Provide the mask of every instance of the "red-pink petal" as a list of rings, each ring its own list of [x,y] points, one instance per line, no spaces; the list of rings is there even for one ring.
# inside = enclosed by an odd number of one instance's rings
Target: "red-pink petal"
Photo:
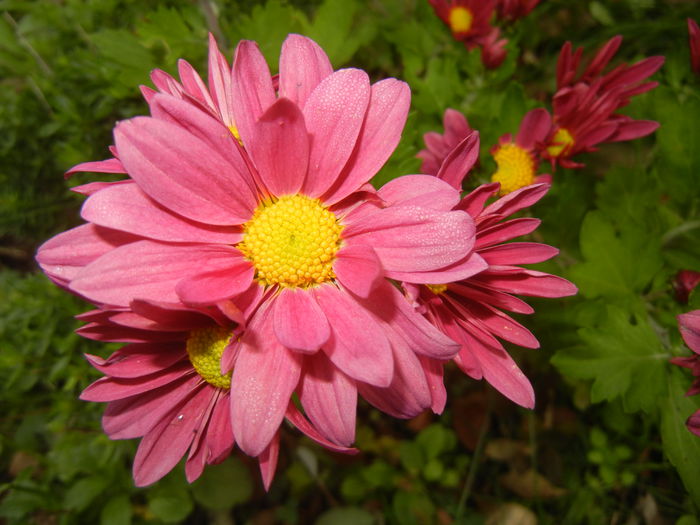
[[[535,218],[518,218],[512,220],[506,221],[477,231],[477,237],[475,245],[476,249],[484,248],[491,245],[504,242],[520,236],[526,235],[533,232],[540,225],[541,221]]]
[[[383,186],[378,193],[387,206],[401,205],[416,206],[442,211],[450,211],[456,206],[460,198],[459,191],[454,188],[444,181],[430,175],[405,175],[392,180]]]
[[[81,163],[71,168],[65,173],[65,177],[67,178],[76,173],[83,172],[110,173],[123,174],[127,173],[125,168],[117,158],[105,159],[107,160]]]
[[[204,272],[185,277],[176,284],[175,289],[178,296],[183,303],[191,305],[212,305],[220,301],[231,298],[246,291],[252,283],[255,271],[253,265],[246,259],[240,256],[234,257],[230,260],[229,264],[212,271]]]
[[[696,353],[700,353],[700,310],[696,310],[678,315],[677,319],[678,319],[680,331],[683,338],[688,347]]]
[[[333,72],[332,66],[327,56],[321,47],[312,40],[300,35],[290,34],[283,43],[280,57],[279,72],[279,96],[288,98],[297,104],[299,108],[303,108],[310,94],[322,80]]]
[[[264,488],[268,492],[272,482],[277,466],[279,451],[279,432],[277,432],[267,447],[258,457],[260,470]]]
[[[447,156],[441,164],[437,177],[446,182],[456,189],[460,190],[463,181],[478,159],[479,155],[479,132],[473,131],[456,146]]]
[[[523,118],[516,139],[516,144],[525,149],[532,150],[536,145],[545,141],[551,131],[552,121],[550,114],[546,109],[540,108],[529,111]]]
[[[107,376],[122,378],[136,378],[165,370],[181,360],[187,359],[181,343],[164,344],[136,344],[128,345],[116,351],[106,360],[94,355],[84,354],[92,366]]]
[[[521,242],[512,242],[495,246],[480,249],[478,253],[482,257],[491,265],[508,265],[531,264],[545,261],[557,255],[559,250],[551,246],[539,243]]]
[[[359,450],[334,444],[321,435],[317,429],[303,416],[295,406],[293,402],[290,402],[285,416],[289,421],[308,437],[325,447],[333,451],[348,454],[355,454],[359,452]]]
[[[338,251],[333,267],[334,273],[341,284],[359,297],[367,298],[383,277],[383,270],[376,254],[370,246],[353,244],[349,243]]]
[[[312,353],[317,351],[330,338],[330,326],[323,312],[319,306],[313,294],[308,290],[301,289],[283,288],[273,300],[272,312],[274,332],[279,342],[287,348]]]

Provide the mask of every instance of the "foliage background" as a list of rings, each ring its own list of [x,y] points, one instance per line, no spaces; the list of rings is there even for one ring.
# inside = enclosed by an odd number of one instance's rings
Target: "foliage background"
[[[700,270],[700,90],[700,79],[690,72],[685,17],[700,19],[700,5],[694,0],[545,0],[528,17],[507,28],[509,58],[499,70],[484,72],[478,55],[455,42],[424,0],[339,0],[240,2],[217,0],[0,0],[0,343],[0,522],[11,524],[154,523],[439,524],[696,524],[700,500],[700,439],[687,432],[683,421],[700,406],[699,400],[683,396],[690,384],[689,374],[668,364],[670,356],[688,354],[678,334],[675,315],[700,306],[697,294],[687,306],[675,302],[671,282],[678,269]],[[661,121],[657,134],[634,143],[609,145],[583,159],[588,167],[578,171],[557,170],[553,191],[533,212],[543,220],[536,239],[561,248],[561,255],[542,269],[567,277],[580,287],[580,295],[568,300],[535,301],[536,315],[522,320],[543,342],[539,351],[512,350],[537,389],[537,408],[531,412],[512,406],[490,388],[450,368],[446,378],[451,398],[441,417],[426,414],[410,421],[394,421],[361,404],[357,444],[364,453],[349,458],[324,452],[294,431],[284,433],[280,467],[270,493],[263,493],[254,461],[239,456],[207,470],[201,480],[189,487],[180,468],[150,488],[135,489],[129,473],[136,442],[111,442],[99,429],[101,406],[78,401],[78,393],[97,376],[80,354],[108,355],[110,349],[76,337],[74,315],[87,308],[37,274],[32,254],[44,239],[79,223],[80,198],[67,188],[94,179],[84,174],[66,182],[60,174],[78,162],[106,158],[113,122],[148,111],[137,89],[156,66],[174,74],[180,56],[205,72],[206,32],[213,32],[229,58],[239,38],[257,39],[274,71],[282,39],[290,32],[303,32],[323,45],[335,67],[356,66],[368,70],[374,80],[393,75],[409,82],[413,92],[412,109],[402,142],[375,182],[379,184],[401,174],[418,172],[422,133],[441,129],[441,113],[449,106],[463,111],[482,136],[482,164],[465,186],[487,181],[495,166],[487,150],[505,132],[515,132],[526,110],[550,104],[557,53],[567,38],[591,52],[617,33],[626,38],[616,60],[631,62],[656,53],[667,56],[657,89],[636,99],[626,111],[634,117]]]

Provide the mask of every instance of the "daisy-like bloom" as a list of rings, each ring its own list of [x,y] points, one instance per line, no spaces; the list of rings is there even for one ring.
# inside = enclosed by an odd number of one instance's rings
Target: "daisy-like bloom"
[[[531,384],[505,349],[499,339],[527,348],[536,348],[540,345],[534,335],[502,311],[531,315],[535,310],[514,295],[556,298],[577,294],[577,288],[565,279],[542,272],[523,268],[519,265],[542,262],[556,255],[558,250],[548,245],[530,242],[507,242],[533,232],[541,222],[535,218],[524,217],[505,220],[510,216],[535,204],[548,192],[549,184],[537,184],[521,188],[486,206],[487,200],[498,193],[498,184],[487,184],[479,187],[463,198],[454,208],[464,210],[474,218],[477,230],[474,251],[483,260],[484,270],[466,279],[446,281],[438,285],[419,285],[404,283],[404,287],[410,300],[431,322],[452,339],[460,343],[461,348],[454,361],[461,370],[474,379],[484,379],[512,401],[525,407],[533,408],[535,399]]]
[[[421,169],[421,173],[433,175],[437,175],[444,161],[450,153],[454,151],[458,144],[474,132],[470,126],[466,118],[463,114],[456,110],[449,108],[445,111],[443,118],[444,130],[444,135],[433,131],[424,134],[423,138],[427,148],[422,150],[415,156],[422,159]]]
[[[680,270],[676,275],[673,284],[675,292],[676,298],[680,303],[687,304],[688,302],[690,293],[700,284],[700,272],[689,270]]]
[[[557,65],[557,92],[553,98],[553,127],[547,142],[548,146],[542,153],[543,158],[549,159],[553,166],[559,164],[568,168],[580,168],[584,165],[571,160],[572,156],[584,152],[594,151],[599,143],[631,140],[648,135],[658,128],[658,121],[636,120],[616,112],[627,105],[632,97],[650,90],[657,86],[658,82],[645,82],[646,78],[655,73],[665,61],[661,56],[648,57],[630,66],[622,64],[604,74],[604,70],[618,49],[622,40],[622,36],[616,36],[605,45],[579,74],[579,67],[583,51],[579,46],[574,53],[570,41],[563,46]]]
[[[689,36],[689,43],[691,62],[691,68],[696,74],[700,74],[700,28],[695,20],[688,18],[687,20]]]
[[[231,426],[237,444],[247,454],[257,458],[269,448],[295,391],[308,418],[328,441],[345,447],[354,440],[355,410],[358,394],[393,416],[410,417],[431,406],[443,386],[424,359],[450,359],[460,348],[409,306],[389,279],[428,284],[467,278],[483,267],[472,253],[475,225],[469,213],[441,205],[458,201],[460,192],[449,184],[429,176],[402,176],[376,192],[368,183],[399,142],[411,97],[406,83],[390,78],[371,85],[365,72],[355,69],[333,71],[325,53],[312,40],[292,34],[282,46],[277,91],[265,60],[254,42],[242,41],[237,48],[229,86],[232,114],[240,143],[223,120],[188,100],[160,92],[149,99],[152,117],[137,117],[117,124],[114,134],[119,161],[131,178],[118,183],[82,188],[89,196],[81,212],[88,223],[47,242],[38,253],[38,261],[50,276],[95,304],[111,309],[128,309],[135,300],[220,308],[244,330],[222,355],[222,373],[232,372],[229,397]],[[458,170],[459,155],[445,180]]]
[[[495,69],[501,66],[507,55],[507,51],[505,48],[508,40],[500,37],[501,33],[499,28],[493,27],[487,36],[480,40],[480,49],[482,62],[487,69]]]
[[[496,0],[496,6],[497,14],[499,18],[509,21],[513,21],[526,16],[539,4],[540,0]]]
[[[547,111],[541,108],[532,110],[526,114],[522,121],[514,141],[511,134],[505,134],[499,139],[499,143],[492,148],[491,152],[497,164],[497,170],[492,176],[492,181],[500,184],[499,195],[503,196],[520,188],[537,183],[551,183],[551,176],[546,174],[537,174],[539,161],[538,152],[549,134],[551,126],[551,117]]]
[[[134,460],[133,474],[136,485],[145,486],[155,482],[169,472],[184,455],[186,477],[190,483],[198,478],[206,465],[223,461],[233,449],[235,442],[230,416],[231,373],[221,373],[220,366],[223,351],[240,335],[240,329],[216,308],[197,310],[174,304],[134,301],[128,310],[93,310],[78,317],[88,323],[77,332],[88,338],[103,341],[128,343],[105,360],[97,356],[86,355],[90,363],[106,376],[91,384],[81,395],[82,400],[108,403],[102,419],[104,430],[111,439],[142,438]],[[333,450],[343,452],[356,451],[327,442],[295,407],[291,402],[285,416],[313,439]],[[258,457],[265,487],[269,488],[275,471],[279,448],[279,438],[277,434]]]
[[[672,363],[685,368],[689,368],[694,376],[694,380],[686,395],[691,396],[700,393],[700,310],[695,310],[677,316],[679,327],[682,337],[686,344],[694,353],[691,357],[678,357],[671,359]],[[689,417],[686,423],[690,431],[700,437],[700,410]]]

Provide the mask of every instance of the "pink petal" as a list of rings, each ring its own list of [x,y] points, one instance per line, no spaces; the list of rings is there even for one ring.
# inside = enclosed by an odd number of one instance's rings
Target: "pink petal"
[[[300,383],[300,389],[299,398],[306,414],[317,429],[331,441],[340,445],[348,446],[354,441],[357,398],[357,390],[354,382],[336,368],[322,352],[306,360],[305,372]]]
[[[383,277],[383,270],[376,254],[370,246],[347,244],[338,251],[333,267],[334,273],[342,285],[357,295],[364,298],[368,297]]]
[[[268,492],[274,477],[277,466],[279,453],[279,447],[280,441],[278,432],[267,447],[258,457],[262,480],[265,490]]]
[[[299,379],[302,360],[301,355],[287,349],[278,343],[274,334],[272,314],[268,303],[258,310],[243,336],[240,349],[233,372],[231,387],[231,419],[233,431],[240,448],[247,454],[254,457],[262,453],[274,437],[283,419],[292,394],[296,387]]]
[[[538,297],[558,298],[577,294],[578,290],[574,285],[565,279],[552,275],[537,271],[518,268],[510,268],[506,270],[501,270],[497,267],[493,267],[473,278],[478,282],[516,294]]]
[[[539,263],[547,260],[557,255],[559,250],[551,246],[539,243],[521,242],[513,242],[480,249],[478,253],[491,265],[513,265]]]
[[[253,140],[248,146],[248,150],[267,189],[274,195],[294,194],[299,191],[306,175],[309,159],[309,138],[305,125],[303,116],[297,105],[285,98],[281,98],[271,105],[253,126]]]
[[[225,125],[228,127],[234,125],[233,112],[233,103],[231,69],[228,62],[219,50],[214,36],[210,33],[209,38],[208,73],[208,81],[213,101]]]
[[[542,108],[538,108],[530,111],[523,117],[516,139],[516,144],[522,148],[530,150],[536,147],[537,143],[543,143],[550,133],[552,126],[552,119],[548,111]]]
[[[695,310],[690,312],[678,315],[677,317],[681,334],[685,342],[690,349],[697,353],[700,353],[700,310]]]
[[[372,85],[369,103],[364,123],[351,157],[337,182],[322,199],[328,204],[338,202],[370,180],[380,169],[392,154],[399,142],[406,120],[410,103],[410,89],[407,84],[392,78],[383,80]]]
[[[483,215],[494,214],[492,215],[508,216],[513,214],[536,203],[548,192],[550,187],[545,184],[536,184],[519,189],[499,199],[484,209]]]
[[[450,211],[456,206],[460,199],[459,191],[455,189],[447,183],[431,175],[405,175],[392,180],[383,186],[378,193],[387,206],[401,205],[422,207],[442,211]]]
[[[179,302],[179,297],[175,292],[175,286],[184,278],[220,269],[232,268],[234,262],[241,259],[240,253],[234,247],[225,245],[173,245],[163,244],[152,241],[138,241],[112,250],[88,265],[79,272],[71,283],[72,290],[96,302],[118,306],[127,306],[135,299],[170,302]]]
[[[490,227],[478,230],[475,246],[476,249],[484,248],[491,245],[504,242],[520,236],[526,235],[533,232],[540,225],[541,221],[535,218],[517,218],[494,225]]]
[[[181,59],[177,61],[178,73],[184,89],[187,94],[212,110],[215,110],[215,105],[206,86],[198,73],[187,61]]]
[[[111,182],[102,182],[98,181],[72,187],[70,190],[76,193],[86,196],[90,196],[95,193],[103,189],[114,186],[122,185],[126,185],[133,184],[133,180],[127,179],[126,180]]]
[[[310,94],[322,80],[333,72],[332,66],[327,56],[321,47],[312,40],[301,35],[291,34],[284,41],[281,51],[279,69],[279,96],[288,98],[298,105],[298,107],[303,109]]]
[[[317,351],[330,338],[330,326],[324,314],[311,291],[288,288],[283,288],[273,302],[272,311],[274,332],[279,342],[284,346],[291,349],[312,353]]]
[[[463,198],[457,208],[466,212],[471,216],[475,218],[481,214],[484,208],[486,201],[496,193],[500,187],[500,183],[494,183],[490,184],[484,184],[478,187]]]
[[[395,271],[387,272],[387,276],[400,281],[425,284],[445,284],[467,279],[487,269],[489,265],[478,253],[472,252],[469,256],[460,261],[448,266],[434,271],[416,272],[399,272]]]
[[[441,164],[437,177],[446,182],[459,191],[464,179],[477,161],[479,156],[479,133],[474,131],[461,141],[447,156]]]
[[[125,174],[127,171],[119,160],[115,158],[107,159],[108,160],[81,163],[71,168],[65,173],[65,177],[67,178],[76,173],[83,172],[110,173]]]
[[[478,286],[480,285],[472,280],[461,283],[452,283],[449,287],[450,291],[472,299],[477,302],[488,304],[498,308],[516,313],[525,314],[530,314],[534,313],[534,309],[520,299],[498,290],[485,286]],[[481,284],[489,284],[487,282]]]
[[[236,48],[232,74],[232,91],[234,122],[241,138],[247,149],[252,144],[254,124],[275,100],[275,94],[268,66],[256,43],[252,41],[242,40]]]
[[[135,485],[141,487],[149,485],[160,479],[176,466],[192,443],[195,429],[200,425],[206,407],[210,402],[213,390],[204,385],[192,397],[183,401],[179,407],[167,414],[159,424],[149,431],[140,443],[134,459],[133,468],[133,474]]]
[[[182,302],[189,305],[211,305],[223,300],[231,298],[245,292],[253,281],[255,270],[253,266],[248,260],[239,256],[232,257],[228,265],[216,269],[216,270],[199,273],[186,277],[179,281],[175,287],[175,291]]]
[[[357,380],[379,386],[389,386],[393,375],[393,362],[391,350],[386,337],[377,321],[348,294],[341,291],[331,284],[324,284],[313,289],[319,304],[323,310],[331,326],[331,336],[323,349],[335,365],[346,374]]]
[[[360,451],[354,448],[349,448],[337,445],[329,441],[321,435],[318,431],[299,411],[295,406],[293,402],[290,402],[285,416],[289,421],[308,437],[325,447],[335,452],[350,454],[355,454]]]
[[[616,131],[612,136],[608,138],[608,141],[613,142],[632,140],[645,136],[657,130],[660,124],[656,121],[638,120],[633,120],[635,121],[624,122],[619,125]]]
[[[194,369],[188,359],[166,369],[146,377],[130,378],[115,378],[107,377],[97,380],[86,388],[80,395],[80,400],[99,402],[114,401],[146,392],[176,381],[184,376],[192,374]]]
[[[431,396],[431,410],[437,414],[441,414],[445,407],[447,399],[447,393],[443,379],[443,365],[440,361],[422,356],[418,356],[424,371],[430,392]]]
[[[365,214],[346,227],[344,234],[346,238],[357,236],[355,242],[372,246],[385,269],[387,275],[391,277],[391,272],[414,272],[429,271],[448,266],[466,257],[473,246],[475,229],[473,221],[468,214],[461,212],[442,212],[415,206],[396,206]]]
[[[190,375],[166,386],[108,403],[102,418],[102,428],[111,439],[130,439],[143,436],[153,428],[170,411],[194,390],[201,381],[198,375]]]
[[[106,360],[94,355],[84,354],[92,366],[107,376],[119,378],[133,378],[140,377],[165,370],[179,361],[187,359],[182,342],[172,344],[136,344],[128,345],[116,351]]]
[[[223,461],[229,454],[234,445],[234,436],[232,430],[230,418],[230,395],[228,391],[220,391],[220,394],[214,407],[207,431],[207,446],[209,450],[209,463],[217,463]]]
[[[370,88],[368,76],[364,71],[355,69],[346,69],[334,72],[323,80],[310,95],[303,110],[305,123],[311,138],[308,175],[303,187],[303,192],[311,197],[319,197],[336,181],[354,149],[359,134],[365,119],[365,115],[370,98]]]
[[[182,128],[170,122],[146,117],[139,117],[119,123],[115,129],[115,140],[123,162],[129,173],[144,192],[167,208],[193,220],[210,224],[230,225],[242,223],[249,219],[256,205],[255,196],[230,162],[219,154],[206,143]]]
[[[235,244],[243,238],[239,228],[234,227],[214,226],[198,223],[172,213],[149,198],[133,182],[106,187],[91,196],[84,204],[81,213],[83,218],[98,225],[158,240],[180,242]]]

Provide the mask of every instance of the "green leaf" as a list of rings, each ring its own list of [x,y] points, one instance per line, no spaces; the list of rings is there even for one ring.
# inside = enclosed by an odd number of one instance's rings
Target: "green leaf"
[[[625,411],[632,412],[642,410],[649,413],[656,409],[659,397],[664,391],[666,361],[670,356],[665,352],[654,331],[643,316],[633,314],[614,306],[607,306],[607,317],[602,322],[595,326],[579,330],[579,335],[585,346],[558,351],[552,359],[553,364],[566,375],[574,378],[592,380],[591,398],[592,402],[610,401],[621,396]]]
[[[315,525],[373,525],[377,522],[372,515],[364,509],[356,507],[338,507],[325,512],[316,520]]]
[[[65,507],[70,510],[74,510],[81,511],[88,507],[92,501],[100,495],[105,489],[110,481],[107,477],[100,475],[81,479],[71,486],[65,496]]]
[[[118,495],[109,500],[107,504],[102,509],[100,516],[100,525],[131,525],[132,509],[130,498],[126,495],[122,494],[123,495]]]
[[[172,491],[166,492],[156,491],[157,495],[149,500],[149,509],[157,518],[166,523],[175,523],[183,520],[193,511],[193,504],[188,492],[185,489],[180,491]]]
[[[634,225],[626,224],[624,229],[616,229],[598,210],[587,213],[581,228],[580,244],[585,261],[570,269],[570,277],[579,288],[581,293],[589,298],[625,296],[642,292],[662,266],[660,251],[660,239],[649,237],[648,232]]]
[[[689,431],[685,424],[686,419],[700,408],[697,398],[687,397],[684,392],[690,385],[690,375],[675,367],[669,375],[668,384],[668,396],[663,405],[661,423],[661,435],[665,453],[670,461],[674,465],[696,505],[700,505],[700,438]]]
[[[208,466],[200,478],[192,484],[192,490],[195,500],[206,508],[213,510],[227,510],[232,508],[237,504],[247,501],[252,493],[252,481],[248,469],[236,457],[232,457],[220,464]]]

